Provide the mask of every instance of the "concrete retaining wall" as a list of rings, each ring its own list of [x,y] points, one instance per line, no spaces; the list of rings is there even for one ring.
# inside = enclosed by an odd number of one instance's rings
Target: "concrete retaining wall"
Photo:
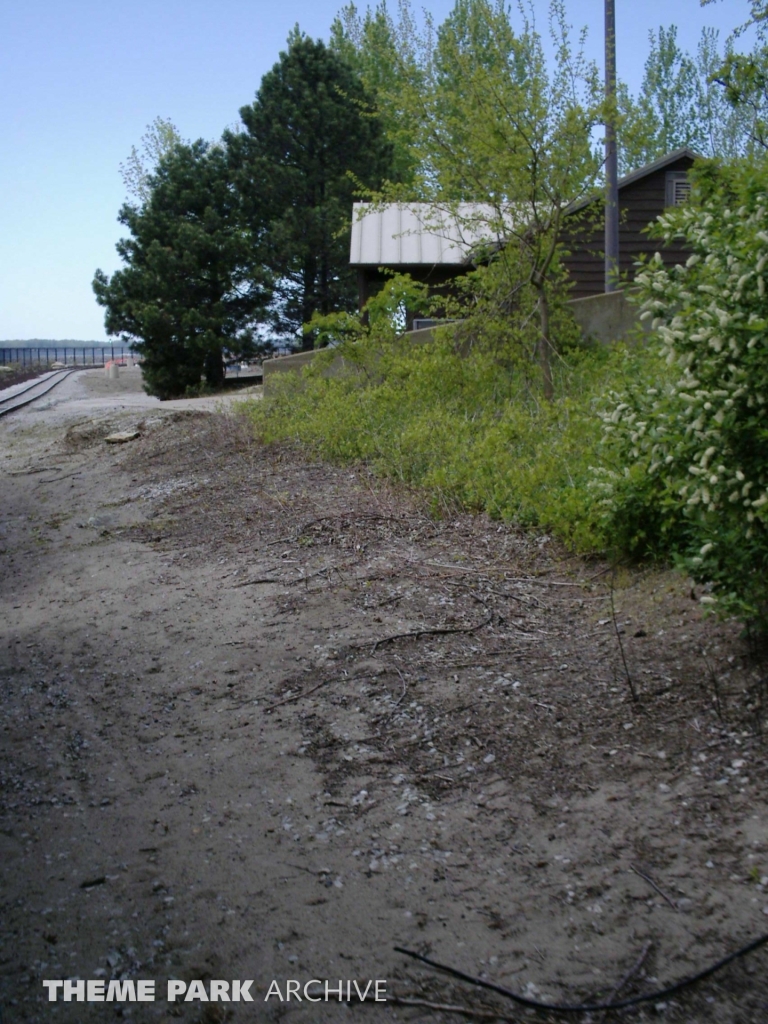
[[[638,307],[628,302],[624,291],[616,292],[572,300],[568,304],[585,340],[605,344],[626,339],[641,332],[648,332],[648,323],[639,321]],[[313,360],[319,352],[310,350],[263,361],[263,380],[266,391],[269,384],[269,379],[277,374],[287,372],[299,372]],[[434,328],[429,327],[410,332],[406,336],[411,343],[424,344],[433,340]],[[344,359],[338,358],[331,363],[326,372],[330,376],[336,376],[345,366]]]
[[[624,291],[615,292],[572,300],[568,304],[585,340],[606,344],[627,339],[638,331],[647,332],[649,328],[647,321],[639,321],[639,308],[629,302]]]
[[[295,371],[299,371],[314,359],[316,352],[312,350],[308,351],[263,360],[262,367],[264,385],[266,385],[269,377],[279,373]]]

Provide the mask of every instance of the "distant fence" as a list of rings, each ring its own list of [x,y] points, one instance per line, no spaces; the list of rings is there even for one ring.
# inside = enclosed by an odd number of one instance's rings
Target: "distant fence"
[[[50,365],[55,362],[60,362],[69,366],[80,365],[104,366],[110,360],[138,357],[129,346],[106,345],[104,346],[80,346],[12,347],[0,347],[0,366],[14,365],[29,366]]]

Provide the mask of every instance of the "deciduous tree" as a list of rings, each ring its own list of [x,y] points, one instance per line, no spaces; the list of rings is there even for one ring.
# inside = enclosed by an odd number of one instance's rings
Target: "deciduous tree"
[[[508,310],[524,290],[533,290],[539,325],[537,352],[545,396],[552,397],[551,356],[555,346],[550,329],[550,299],[559,277],[557,256],[562,220],[569,205],[589,191],[597,181],[601,164],[589,141],[593,127],[602,121],[602,107],[596,68],[584,60],[580,44],[573,47],[561,2],[552,0],[550,18],[556,55],[553,70],[547,64],[541,38],[533,25],[521,13],[521,31],[515,32],[505,3],[488,0],[458,0],[450,16],[438,31],[434,71],[427,88],[409,91],[403,100],[420,113],[421,127],[417,150],[420,179],[415,188],[388,189],[388,197],[430,199],[443,217],[446,213],[493,243],[488,254],[501,268],[507,294],[501,305]],[[469,213],[463,203],[475,203]]]
[[[150,178],[156,170],[162,158],[167,155],[179,144],[183,142],[178,130],[171,120],[158,116],[147,128],[140,141],[140,148],[133,146],[130,154],[125,163],[120,164],[120,170],[128,195],[142,204],[148,200],[150,193]]]

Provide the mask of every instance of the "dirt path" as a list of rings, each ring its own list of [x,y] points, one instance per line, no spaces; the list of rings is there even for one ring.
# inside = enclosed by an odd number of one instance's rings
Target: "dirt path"
[[[645,991],[693,972],[768,930],[768,832],[765,749],[759,733],[764,674],[731,627],[702,620],[688,584],[668,574],[622,572],[614,580],[614,618],[607,567],[568,560],[551,542],[465,515],[434,521],[414,504],[359,472],[318,465],[287,449],[260,449],[236,418],[134,404],[127,382],[97,407],[87,386],[43,412],[15,415],[0,423],[0,620],[4,625],[0,669],[3,696],[0,997],[4,1022],[180,1019],[190,1021],[447,1021],[461,1018],[421,1006],[263,1001],[271,982],[293,979],[383,979],[400,1000],[503,1008],[509,1019],[530,1019],[523,1012],[410,962],[392,949],[399,944],[536,998],[569,1002],[606,997],[647,951],[620,995]],[[689,992],[632,1014],[632,1020],[763,1022],[768,1016],[767,952],[762,949]],[[45,1002],[42,978],[157,979],[158,1002],[120,1006]],[[166,1003],[168,979],[254,979],[254,1004]],[[139,425],[142,437],[126,446],[107,446],[106,433]],[[642,699],[631,701],[617,629],[633,685]]]

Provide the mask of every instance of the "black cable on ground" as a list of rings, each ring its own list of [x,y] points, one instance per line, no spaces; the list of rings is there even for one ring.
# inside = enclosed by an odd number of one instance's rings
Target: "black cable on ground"
[[[664,988],[618,1001],[586,1004],[549,1004],[528,998],[502,986],[466,973],[399,946],[394,947],[395,951],[399,952],[459,979],[501,995],[524,1007],[559,1014],[574,1014],[608,1010],[617,1010],[668,997],[707,978],[737,959],[749,954],[768,942],[768,933],[763,935],[694,975],[683,979]]]

